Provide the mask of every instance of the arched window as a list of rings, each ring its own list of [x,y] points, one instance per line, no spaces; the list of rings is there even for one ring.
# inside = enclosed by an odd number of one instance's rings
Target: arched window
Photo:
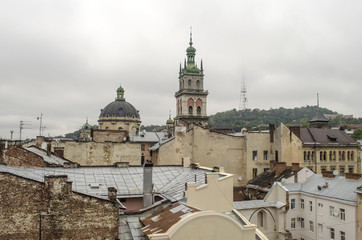
[[[333,151],[333,159],[335,162],[336,158],[336,153],[337,152]]]
[[[341,160],[341,151],[339,151],[338,154],[339,157],[338,160]]]
[[[197,79],[196,84],[197,88],[201,87],[200,86],[200,81],[198,80]]]
[[[262,211],[258,211],[260,212],[257,214],[257,226],[263,228],[264,226],[264,213]]]
[[[307,159],[307,154],[305,150],[304,152],[304,161],[308,160]]]
[[[310,160],[310,152],[308,150],[307,156],[307,160]]]
[[[354,158],[354,151],[352,151],[351,154],[351,159],[353,162]]]
[[[191,82],[192,82],[190,78],[188,81],[188,86],[191,87]]]
[[[118,130],[122,130],[124,128],[120,127],[119,126]]]
[[[332,161],[332,151],[330,151],[329,154],[329,160]]]
[[[191,116],[193,113],[193,107],[191,106],[189,106],[188,111],[188,112]]]
[[[327,153],[328,152],[324,151],[324,158],[323,158],[325,162],[327,159]]]
[[[320,161],[323,161],[323,152],[321,150],[320,155]]]
[[[197,114],[200,115],[201,115],[201,107],[199,105],[197,108]]]
[[[104,128],[107,130],[110,128],[108,127]]]
[[[344,162],[345,158],[345,151],[343,151],[342,154],[342,159]]]

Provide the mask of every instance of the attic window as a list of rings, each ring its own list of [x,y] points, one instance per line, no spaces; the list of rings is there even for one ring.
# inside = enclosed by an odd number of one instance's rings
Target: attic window
[[[327,136],[331,141],[336,142],[337,141],[337,137],[332,135],[327,135]]]

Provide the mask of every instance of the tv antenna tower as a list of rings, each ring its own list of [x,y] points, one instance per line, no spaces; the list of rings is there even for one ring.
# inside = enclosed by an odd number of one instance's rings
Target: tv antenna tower
[[[248,100],[247,99],[247,89],[245,81],[245,77],[243,75],[243,79],[241,83],[240,101],[239,106],[239,110],[245,110],[247,106],[246,105]]]
[[[20,127],[19,125],[20,130],[20,134],[19,139],[21,141],[22,134],[22,130],[25,129],[31,129],[27,126],[32,125],[28,122],[30,121],[25,121],[21,120],[20,123]]]

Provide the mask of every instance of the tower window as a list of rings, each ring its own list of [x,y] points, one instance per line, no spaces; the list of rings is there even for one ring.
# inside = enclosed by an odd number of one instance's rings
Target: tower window
[[[188,111],[191,116],[193,113],[193,107],[191,106],[189,106]]]
[[[197,114],[200,115],[201,115],[201,107],[199,105],[197,108]]]
[[[188,86],[191,87],[191,79],[189,79],[188,82]]]
[[[198,79],[196,83],[197,88],[201,87],[200,86],[200,81]]]

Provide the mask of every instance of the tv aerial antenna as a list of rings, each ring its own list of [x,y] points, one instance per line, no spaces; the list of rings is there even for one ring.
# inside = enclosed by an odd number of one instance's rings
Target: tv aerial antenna
[[[31,129],[29,126],[31,125],[30,121],[25,121],[21,120],[19,126],[20,130],[20,134],[19,139],[21,142],[22,134],[22,130],[25,129]]]

